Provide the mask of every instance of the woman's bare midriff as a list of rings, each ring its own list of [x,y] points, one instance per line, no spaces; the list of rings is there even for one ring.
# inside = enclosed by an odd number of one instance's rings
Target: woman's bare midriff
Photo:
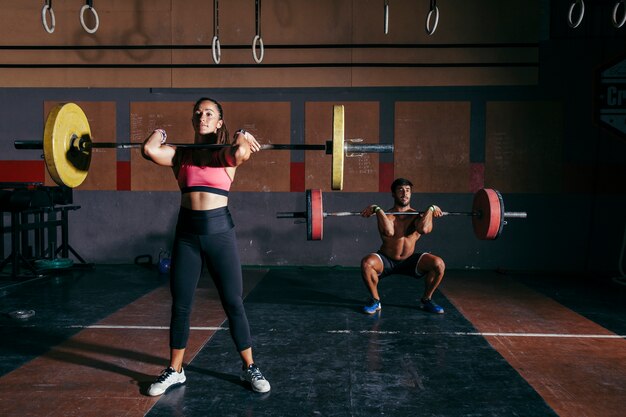
[[[207,192],[199,192],[196,191],[182,194],[181,199],[181,206],[193,210],[209,210],[227,206],[228,202],[228,197]]]

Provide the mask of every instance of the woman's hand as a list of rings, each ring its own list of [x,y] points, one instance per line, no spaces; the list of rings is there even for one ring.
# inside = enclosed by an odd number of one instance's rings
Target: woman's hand
[[[261,150],[261,146],[256,139],[250,132],[240,129],[234,134],[234,141],[231,148],[227,150],[224,150],[224,155],[227,166],[235,167],[240,165],[245,162],[250,158],[251,154]]]
[[[247,143],[251,153],[257,152],[261,150],[261,146],[254,136],[249,132],[242,129],[239,132],[237,140],[241,138],[247,142],[245,143]]]

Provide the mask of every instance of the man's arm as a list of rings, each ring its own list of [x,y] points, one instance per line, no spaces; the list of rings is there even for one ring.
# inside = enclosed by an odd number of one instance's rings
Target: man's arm
[[[433,228],[433,219],[437,217],[441,217],[443,214],[442,210],[436,205],[432,205],[415,220],[415,227],[417,232],[421,234],[427,234],[431,232]]]
[[[378,229],[381,236],[385,236],[389,237],[394,235],[394,223],[386,215],[383,209],[378,206],[374,204],[369,206],[362,210],[361,215],[364,217],[370,217],[375,214],[377,218]]]

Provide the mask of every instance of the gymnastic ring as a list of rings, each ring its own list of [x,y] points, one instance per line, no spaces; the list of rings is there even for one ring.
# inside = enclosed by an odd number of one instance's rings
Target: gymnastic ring
[[[253,40],[252,47],[254,60],[258,63],[261,63],[263,59],[264,55],[264,46],[263,41],[260,35],[256,35]],[[257,56],[256,48],[257,42],[258,42],[260,49],[260,57]]]
[[[568,17],[568,22],[569,26],[573,28],[577,28],[579,26],[583,19],[585,11],[584,0],[576,0],[571,3],[571,4],[569,8]],[[572,20],[573,16],[574,9],[577,4],[580,4],[580,13],[576,21],[575,22]]]
[[[626,22],[626,5],[624,4],[624,0],[620,0],[615,3],[615,4],[613,8],[612,16],[613,24],[618,29],[622,27]],[[621,20],[618,23],[617,16],[617,15],[620,4],[622,5],[624,9],[623,12]]]
[[[214,36],[212,42],[212,54],[215,64],[219,64],[221,59],[221,49],[220,42],[218,36]]]
[[[428,35],[433,35],[436,30],[438,25],[439,17],[439,10],[437,6],[435,6],[434,9],[430,10],[427,16],[426,23],[426,31]],[[434,24],[431,30],[430,26],[430,22],[433,15],[433,11],[435,17]]]
[[[91,34],[95,33],[98,29],[99,25],[99,17],[97,11],[93,7],[86,4],[81,8],[80,15],[80,20],[81,24],[85,31]],[[95,25],[93,29],[88,28],[84,20],[84,14],[86,9],[89,9],[92,13],[95,19]]]
[[[55,28],[55,16],[54,12],[52,8],[49,4],[45,4],[42,9],[42,23],[46,32],[50,33],[50,34],[54,32]],[[47,14],[49,10],[51,25],[52,26],[48,26],[47,18]]]

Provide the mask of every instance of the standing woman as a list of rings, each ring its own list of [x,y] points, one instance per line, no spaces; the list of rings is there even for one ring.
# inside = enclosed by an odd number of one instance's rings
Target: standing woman
[[[162,395],[170,386],[184,383],[186,379],[182,365],[190,327],[190,315],[195,291],[204,263],[214,281],[229,322],[231,335],[243,363],[240,379],[249,382],[255,392],[269,392],[270,385],[253,361],[250,330],[243,303],[242,271],[233,223],[228,207],[228,193],[235,175],[236,167],[248,160],[251,154],[260,150],[260,145],[250,133],[242,129],[236,132],[231,146],[217,149],[178,148],[165,145],[167,136],[164,130],[158,128],[145,141],[142,149],[144,157],[159,165],[172,167],[182,193],[181,202],[172,254],[170,288],[173,300],[170,327],[170,364],[157,378],[147,391],[150,396]],[[195,143],[218,144],[229,144],[228,131],[225,124],[221,105],[213,99],[201,98],[194,105],[192,122],[195,133]]]

